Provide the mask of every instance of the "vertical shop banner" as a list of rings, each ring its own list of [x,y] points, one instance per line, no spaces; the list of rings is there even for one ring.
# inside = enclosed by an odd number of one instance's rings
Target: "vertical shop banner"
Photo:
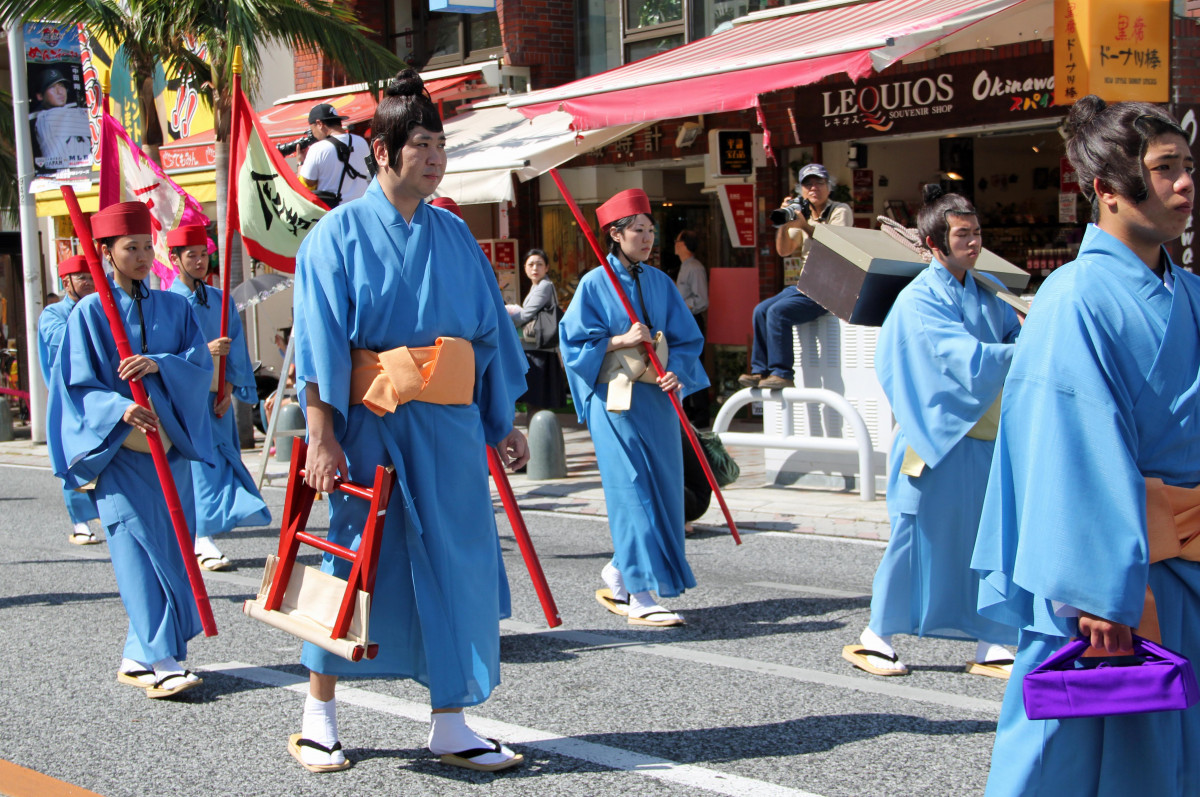
[[[53,190],[62,182],[89,182],[93,156],[92,142],[84,100],[83,71],[76,25],[45,22],[24,24],[27,76],[30,105],[29,121],[34,160],[35,178],[30,191]]]
[[[746,248],[753,247],[755,243],[755,229],[754,196],[755,190],[753,185],[723,185],[718,187],[718,195],[731,244],[734,248]]]
[[[1068,105],[1089,94],[1096,94],[1108,102],[1129,101],[1167,102],[1170,98],[1170,50],[1171,0],[1054,0],[1055,102]]]

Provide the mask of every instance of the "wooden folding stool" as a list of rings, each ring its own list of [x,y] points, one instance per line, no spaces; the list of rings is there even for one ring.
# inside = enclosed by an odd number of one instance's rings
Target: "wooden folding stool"
[[[257,598],[244,602],[243,613],[351,661],[375,658],[379,645],[370,642],[368,634],[371,594],[374,584],[381,538],[390,494],[396,483],[395,469],[377,466],[373,487],[339,481],[335,489],[370,502],[370,507],[358,550],[354,551],[304,531],[317,492],[304,482],[307,445],[298,438],[293,447],[278,553],[268,556],[261,586]],[[309,566],[294,567],[301,542],[352,562],[351,572],[346,580]]]

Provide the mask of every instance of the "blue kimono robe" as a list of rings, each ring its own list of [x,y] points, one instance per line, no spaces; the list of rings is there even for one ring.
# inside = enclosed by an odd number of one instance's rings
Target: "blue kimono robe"
[[[198,537],[211,536],[238,527],[263,526],[271,523],[271,515],[241,457],[241,448],[233,406],[220,418],[215,413],[216,392],[211,392],[208,405],[213,436],[214,466],[197,461],[191,462],[196,516],[195,532]],[[254,376],[240,319],[232,303],[229,309],[228,335],[231,339],[230,353],[226,359],[226,381],[233,387],[233,396],[247,404],[255,404],[258,400]],[[170,291],[186,298],[206,339],[210,341],[220,337],[222,291],[205,285],[206,304],[201,304],[197,295],[180,278],[170,285]]]
[[[499,682],[499,620],[510,614],[510,601],[489,489],[485,444],[497,445],[512,429],[515,399],[525,390],[526,361],[516,331],[508,317],[492,270],[465,224],[453,214],[422,202],[409,225],[374,181],[363,197],[329,212],[305,239],[298,254],[294,300],[298,394],[306,402],[306,385],[317,386],[321,399],[333,407],[335,433],[346,455],[351,481],[371,484],[378,465],[395,466],[398,482],[388,508],[372,602],[369,634],[380,645],[377,658],[353,663],[306,643],[301,662],[313,671],[344,676],[396,675],[411,678],[429,687],[433,708],[463,707],[483,702]],[[431,346],[440,335],[470,340],[475,356],[474,401],[468,405],[441,405],[412,400],[380,418],[362,405],[349,405],[351,348],[380,352],[403,346]],[[338,493],[330,496],[329,540],[357,549],[368,508],[365,501]],[[346,578],[350,564],[327,554],[322,568]]]
[[[62,431],[47,441],[54,472],[72,488],[95,480],[95,502],[108,536],[108,546],[120,594],[130,621],[124,656],[146,665],[171,655],[179,661],[186,657],[187,641],[201,631],[199,617],[173,527],[151,456],[121,446],[133,428],[121,419],[132,400],[128,383],[115,377],[119,358],[98,293],[83,298],[71,314],[49,385],[48,427]],[[160,371],[142,378],[163,431],[174,444],[167,456],[189,527],[194,527],[191,481],[187,460],[211,458],[211,431],[205,406],[212,365],[205,339],[184,299],[168,292],[152,291],[142,302],[148,356],[156,361]],[[109,280],[133,353],[142,353],[142,328],[133,299]]]
[[[1144,477],[1159,477],[1167,484],[1193,488],[1200,480],[1200,414],[1195,411],[1200,384],[1200,278],[1173,266],[1174,293],[1122,243],[1097,227],[1089,226],[1076,261],[1055,271],[1040,290],[1025,327],[1005,388],[1001,425],[972,566],[980,573],[979,611],[1021,630],[1019,650],[1002,708],[988,786],[988,795],[1137,794],[1200,794],[1200,705],[1186,711],[1035,722],[1025,717],[1021,678],[1077,633],[1077,621],[1063,605],[1130,626],[1140,623],[1147,584],[1153,588],[1164,645],[1200,663],[1200,563],[1173,559],[1149,565]]]
[[[974,603],[979,578],[969,567],[994,443],[966,436],[1000,395],[1020,326],[1014,310],[976,283],[987,277],[968,271],[963,285],[935,259],[898,297],[881,328],[876,353],[876,370],[899,427],[892,445],[887,497],[891,528],[889,542],[873,583],[870,629],[881,636],[899,633],[985,640],[996,643],[1017,641],[1013,629],[977,615]],[[916,478],[900,471],[909,446],[926,463]]]
[[[614,548],[613,562],[631,593],[652,590],[664,597],[674,597],[696,584],[684,551],[683,470],[680,423],[668,397],[655,383],[635,382],[629,411],[609,412],[606,407],[608,384],[597,382],[610,338],[628,331],[631,323],[602,267],[585,274],[560,324],[560,348],[578,417],[589,426],[602,480]],[[656,268],[644,267],[640,277],[651,334],[663,330],[669,347],[666,370],[676,373],[685,396],[710,384],[700,361],[704,338],[671,278]],[[608,258],[639,315],[642,309],[633,277],[614,255]]]
[[[45,384],[50,385],[52,368],[57,357],[70,312],[77,302],[66,295],[62,300],[45,308],[39,317],[38,326],[38,347],[39,363]],[[64,502],[72,525],[100,518],[90,491],[81,491],[69,488],[64,483],[63,490]]]

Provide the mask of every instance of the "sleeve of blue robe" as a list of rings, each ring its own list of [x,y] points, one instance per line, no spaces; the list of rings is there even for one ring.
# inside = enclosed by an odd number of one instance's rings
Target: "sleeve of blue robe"
[[[608,385],[596,385],[611,337],[628,332],[631,322],[606,274],[597,268],[582,279],[560,324],[560,348],[579,421],[586,421],[586,406],[594,394],[604,401]],[[669,347],[667,370],[676,374],[685,396],[707,387],[709,382],[700,358],[704,344],[704,338],[678,290],[666,274],[653,268],[646,268],[641,277],[648,311],[654,324],[652,332],[663,331]],[[626,277],[621,282],[628,296],[636,297],[632,281]],[[615,257],[610,255],[608,260],[619,275],[626,273]]]
[[[307,410],[307,385],[316,384],[322,401],[331,406],[334,413],[334,435],[340,440],[344,435],[349,408],[350,362],[350,326],[353,320],[350,298],[349,279],[337,237],[332,234],[331,217],[314,227],[302,242],[298,254],[294,286],[293,317],[294,330],[304,332],[295,336],[296,385],[298,397]]]
[[[876,371],[897,421],[913,450],[930,467],[934,468],[987,411],[1001,392],[1015,346],[1000,342],[983,342],[964,320],[962,307],[946,298],[925,271],[901,293],[880,330],[876,356]],[[1014,311],[1004,306],[1008,313],[1000,317],[1000,340],[1011,340],[1019,327]],[[984,304],[990,299],[999,306],[999,301],[980,290]]]
[[[59,302],[44,309],[38,319],[38,345],[39,365],[45,384],[49,385],[51,378],[51,372],[61,344],[70,310],[76,304],[67,297]]]
[[[1144,481],[1136,463],[1137,434],[1132,420],[1135,396],[1125,387],[1114,352],[1151,363],[1156,351],[1139,346],[1138,335],[1123,335],[1119,346],[1111,338],[1122,325],[1123,306],[1075,282],[1082,270],[1074,267],[1043,287],[1027,320],[1004,392],[1002,414],[972,567],[981,574],[979,610],[986,617],[1046,634],[1071,636],[1073,621],[1054,615],[1052,600],[1127,625],[1136,626],[1142,613],[1149,568],[1146,537]]]
[[[47,441],[54,471],[72,487],[79,487],[95,479],[133,428],[122,419],[133,398],[127,382],[116,377],[119,356],[98,295],[86,297],[70,315],[51,382],[48,421],[63,432]],[[203,335],[185,300],[156,290],[143,306],[147,327],[153,330],[153,350],[145,355],[155,360],[160,370],[142,379],[162,428],[184,458],[211,461],[211,435],[207,402],[212,364]],[[115,285],[119,310],[124,316],[133,304]],[[127,328],[132,349],[140,352],[140,336]]]

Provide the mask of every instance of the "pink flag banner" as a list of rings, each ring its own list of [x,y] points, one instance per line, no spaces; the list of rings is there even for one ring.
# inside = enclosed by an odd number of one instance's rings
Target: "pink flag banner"
[[[146,204],[151,214],[156,259],[153,268],[162,288],[167,288],[177,275],[170,262],[166,238],[168,231],[185,224],[209,225],[209,221],[198,202],[166,175],[158,164],[153,161],[131,140],[123,126],[106,111],[101,119],[101,143],[99,205],[101,209],[120,202],[137,200]]]

